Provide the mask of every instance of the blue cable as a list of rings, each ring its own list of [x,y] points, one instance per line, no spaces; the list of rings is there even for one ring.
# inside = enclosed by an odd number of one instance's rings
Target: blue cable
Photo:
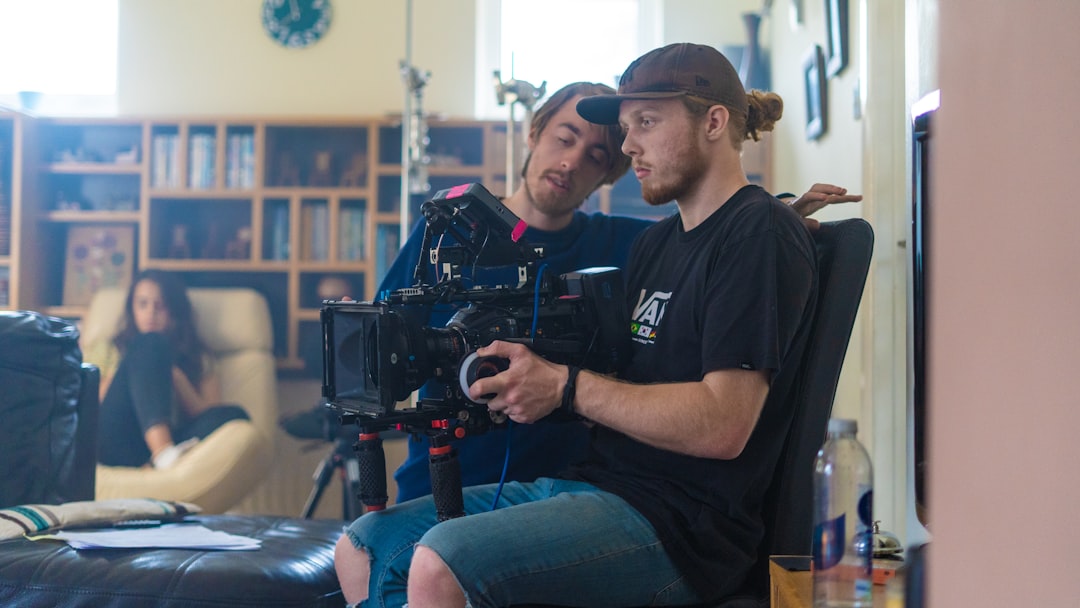
[[[507,419],[507,437],[506,448],[503,467],[500,477],[499,484],[494,495],[490,510],[495,510],[503,488],[504,486],[510,460],[511,446],[511,433],[513,422]],[[535,341],[538,324],[538,314],[540,298],[540,290],[543,274],[546,269],[547,265],[543,263],[538,271],[534,288],[534,305],[531,335]]]
[[[507,437],[506,448],[503,467],[500,477],[499,483],[492,501],[490,511],[496,510],[498,501],[501,495],[502,490],[504,486],[510,460],[511,446],[510,433],[512,429],[513,423],[509,418],[507,421]]]

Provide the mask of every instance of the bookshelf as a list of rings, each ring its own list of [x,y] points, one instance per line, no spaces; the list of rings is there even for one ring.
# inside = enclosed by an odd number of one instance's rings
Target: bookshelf
[[[111,283],[126,284],[134,270],[157,268],[178,272],[190,287],[250,286],[265,295],[274,321],[275,354],[282,372],[314,377],[321,373],[320,305],[324,298],[370,299],[400,245],[400,120],[394,117],[333,119],[307,119],[179,117],[77,119],[0,114],[0,279],[6,276],[8,305],[73,319],[82,317],[93,290]],[[480,181],[498,195],[505,184],[505,123],[491,121],[433,120],[429,123],[432,191],[469,181]],[[21,208],[11,202],[18,200],[33,219],[22,233],[35,236],[18,245],[19,230],[10,230],[5,242],[3,222]],[[20,275],[12,259],[41,260]],[[33,293],[16,299],[17,285],[36,284]],[[416,208],[424,195],[410,195],[410,205]],[[98,264],[80,264],[76,260],[98,260]]]
[[[267,298],[273,320],[275,352],[282,373],[311,378],[321,374],[320,301],[347,295],[358,300],[371,299],[400,246],[401,132],[400,117],[285,119],[263,117],[37,118],[15,113],[0,113],[0,309],[31,309],[66,318],[81,319],[94,290],[109,283],[126,284],[133,272],[150,267],[178,272],[190,287],[253,287]],[[466,182],[481,182],[496,195],[505,195],[506,122],[432,119],[429,124],[428,177],[432,192]],[[601,188],[586,204],[585,210],[657,217],[657,210],[642,203],[636,179],[630,173],[612,187]],[[769,150],[768,141],[747,145],[743,161],[753,180],[769,188]],[[410,209],[417,209],[426,195],[409,194]]]

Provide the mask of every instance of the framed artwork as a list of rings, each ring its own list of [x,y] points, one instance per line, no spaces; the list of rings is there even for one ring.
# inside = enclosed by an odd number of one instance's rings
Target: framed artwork
[[[806,135],[808,140],[815,140],[819,138],[825,133],[827,125],[827,106],[825,69],[823,52],[820,45],[813,45],[805,55],[803,68],[806,103]]]
[[[824,0],[827,29],[827,39],[826,57],[827,73],[829,77],[837,76],[846,68],[848,61],[848,0]]]
[[[87,306],[94,292],[104,287],[126,287],[131,279],[134,266],[135,230],[134,225],[73,225],[68,228],[63,289],[63,306]]]

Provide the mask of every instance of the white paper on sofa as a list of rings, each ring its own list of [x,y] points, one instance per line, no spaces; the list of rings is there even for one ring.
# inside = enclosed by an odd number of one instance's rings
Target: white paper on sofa
[[[191,523],[176,523],[147,527],[92,530],[63,530],[56,533],[27,537],[34,541],[48,539],[62,540],[77,550],[108,548],[175,548],[205,550],[258,550],[261,546],[261,540],[209,529],[202,525]]]

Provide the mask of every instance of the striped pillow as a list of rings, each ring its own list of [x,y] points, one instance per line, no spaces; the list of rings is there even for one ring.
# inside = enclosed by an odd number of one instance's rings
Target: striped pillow
[[[23,505],[0,510],[0,541],[64,528],[104,526],[135,520],[146,519],[164,521],[179,520],[187,515],[201,512],[201,507],[190,503],[137,498],[71,502],[58,505]]]

